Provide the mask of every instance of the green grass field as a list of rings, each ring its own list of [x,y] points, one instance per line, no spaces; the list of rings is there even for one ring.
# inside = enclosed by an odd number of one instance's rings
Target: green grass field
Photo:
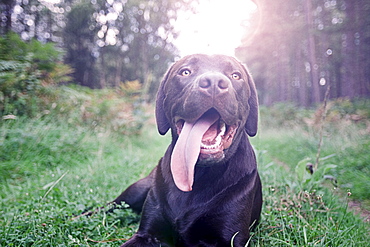
[[[160,137],[153,122],[149,120],[140,133],[129,135],[107,128],[93,128],[81,125],[75,125],[63,120],[47,117],[33,120],[26,119],[4,120],[0,127],[0,246],[119,246],[134,233],[138,225],[139,217],[127,209],[117,210],[110,214],[102,212],[92,216],[71,220],[75,216],[88,209],[101,206],[113,199],[131,183],[149,173],[164,152],[170,140],[170,136]],[[264,205],[261,222],[253,234],[251,242],[253,246],[370,246],[369,224],[363,222],[363,218],[353,215],[348,206],[348,200],[360,200],[366,205],[369,199],[369,158],[367,152],[369,145],[368,133],[363,135],[366,126],[326,126],[321,157],[329,157],[320,161],[322,175],[336,177],[337,183],[304,173],[302,160],[314,162],[317,150],[318,134],[314,128],[309,128],[298,123],[280,125],[269,110],[261,109],[261,127],[258,136],[251,139],[258,157],[260,174],[263,182]]]

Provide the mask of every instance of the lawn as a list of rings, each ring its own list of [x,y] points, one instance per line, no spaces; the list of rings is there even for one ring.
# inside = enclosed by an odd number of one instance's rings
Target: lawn
[[[75,220],[71,219],[87,209],[101,206],[113,199],[131,183],[149,173],[164,152],[170,140],[170,136],[160,137],[153,122],[149,120],[141,130],[129,135],[125,132],[107,128],[95,128],[46,117],[35,119],[4,120],[0,127],[0,196],[0,246],[119,246],[135,232],[140,218],[128,209],[121,209],[109,214],[101,212],[89,217],[83,217]],[[300,124],[273,124],[267,109],[262,109],[261,122],[266,121],[261,127],[257,137],[251,138],[256,151],[263,185],[264,203],[261,222],[253,234],[251,241],[253,246],[370,246],[369,225],[363,222],[363,218],[353,215],[348,208],[348,202],[354,198],[365,202],[369,199],[367,187],[368,179],[351,179],[356,173],[364,174],[368,171],[366,149],[369,144],[366,136],[349,131],[344,135],[338,135],[338,130],[343,133],[343,129],[326,129],[321,157],[328,157],[320,161],[320,166],[325,167],[323,174],[338,181],[319,179],[302,172],[302,160],[314,162],[317,150],[318,136],[316,131]],[[357,164],[348,173],[344,172],[352,164]],[[356,131],[365,129],[361,126]]]

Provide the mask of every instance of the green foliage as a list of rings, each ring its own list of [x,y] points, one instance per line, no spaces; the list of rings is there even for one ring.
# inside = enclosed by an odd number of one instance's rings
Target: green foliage
[[[59,61],[61,57],[61,52],[57,51],[53,43],[49,43],[43,44],[40,41],[32,40],[28,43],[22,40],[17,34],[11,32],[6,35],[1,37],[0,38],[0,60],[12,61],[25,62],[29,62],[33,64],[39,70],[48,72],[52,71],[55,66],[57,61]]]
[[[55,66],[52,71],[50,71],[44,81],[49,85],[57,85],[61,83],[64,83],[73,81],[73,79],[71,75],[74,71],[70,66],[59,62],[60,63],[56,63]]]
[[[340,162],[341,166],[334,175],[336,176],[341,183],[341,187],[350,191],[355,199],[363,201],[370,209],[370,190],[368,189],[370,185],[370,168],[369,166],[370,162],[369,157],[370,143],[369,138],[368,140],[362,141],[356,145],[347,148],[340,152],[336,158],[336,162]]]
[[[70,124],[86,126],[98,132],[113,131],[118,133],[130,135],[140,133],[142,127],[144,123],[148,118],[148,114],[145,110],[145,105],[137,95],[128,97],[120,92],[112,89],[96,90],[74,85],[59,88],[58,98],[53,102],[49,102],[54,108],[47,114],[57,117],[63,116]]]
[[[265,126],[277,126],[292,127],[304,124],[304,119],[309,118],[312,113],[312,110],[306,109],[301,109],[297,110],[297,105],[293,103],[286,102],[284,103],[277,103],[271,106],[260,106],[260,113],[263,117],[261,123]]]
[[[335,121],[339,118],[340,119],[347,119],[354,122],[364,121],[370,119],[370,100],[365,98],[363,99],[359,99],[351,101],[348,99],[344,98],[340,98],[336,100],[331,102],[329,110],[329,120]]]
[[[5,60],[24,61],[25,57],[25,53],[26,55],[29,51],[29,50],[26,43],[22,41],[18,35],[12,32],[11,32],[6,35],[1,37],[0,38],[0,60]]]
[[[337,186],[344,191],[351,191],[351,199],[360,200],[369,205],[370,195],[368,189],[370,185],[370,171],[368,167],[370,160],[368,153],[370,143],[369,120],[368,109],[370,109],[369,100],[363,99],[352,101],[340,99],[328,102],[328,110],[324,128],[323,142],[317,171],[311,176],[306,169],[307,162],[315,163],[319,140],[319,131],[323,112],[321,108],[311,110],[289,107],[285,109],[279,105],[261,109],[261,124],[258,138],[253,140],[257,146],[269,151],[269,155],[275,158],[279,164],[283,164],[293,170],[298,177],[298,187],[308,191],[315,189],[323,183],[332,186]],[[332,184],[335,179],[338,184]]]
[[[307,162],[311,160],[309,158],[305,158],[299,162],[295,168],[295,172],[296,172],[298,184],[302,191],[312,191],[321,187],[323,182],[328,178],[328,172],[332,169],[336,168],[337,166],[333,164],[321,163],[320,161],[320,165],[317,170],[314,170],[313,165],[314,164]],[[328,156],[330,157],[325,157],[319,160],[321,161],[325,160],[328,158],[332,157],[332,155]]]
[[[36,68],[35,70],[30,62],[6,61],[0,61],[0,115],[12,114],[34,116],[41,101],[38,97],[42,90],[41,81],[41,73]]]
[[[11,114],[20,116],[22,115],[34,117],[44,109],[45,97],[53,97],[54,91],[49,86],[56,83],[69,81],[71,78],[67,75],[72,72],[69,67],[58,62],[60,54],[51,43],[43,44],[34,40],[28,43],[24,42],[15,33],[10,33],[0,39],[0,48],[1,52],[0,59],[0,116]]]

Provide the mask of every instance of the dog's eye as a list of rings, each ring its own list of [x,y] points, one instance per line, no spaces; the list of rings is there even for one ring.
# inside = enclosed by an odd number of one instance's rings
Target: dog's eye
[[[241,74],[238,72],[236,72],[232,74],[232,78],[235,80],[240,80],[241,78]]]
[[[179,74],[183,76],[190,76],[191,72],[189,69],[184,69],[182,70],[181,70]]]

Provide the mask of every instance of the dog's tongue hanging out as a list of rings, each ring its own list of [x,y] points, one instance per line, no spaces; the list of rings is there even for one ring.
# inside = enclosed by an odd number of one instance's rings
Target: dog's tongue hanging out
[[[207,131],[220,117],[217,112],[212,111],[206,113],[194,123],[185,122],[182,129],[174,148],[171,158],[171,170],[174,181],[176,185],[180,190],[185,191],[191,191],[193,183],[194,177],[194,169],[200,152],[202,139],[204,135]]]

